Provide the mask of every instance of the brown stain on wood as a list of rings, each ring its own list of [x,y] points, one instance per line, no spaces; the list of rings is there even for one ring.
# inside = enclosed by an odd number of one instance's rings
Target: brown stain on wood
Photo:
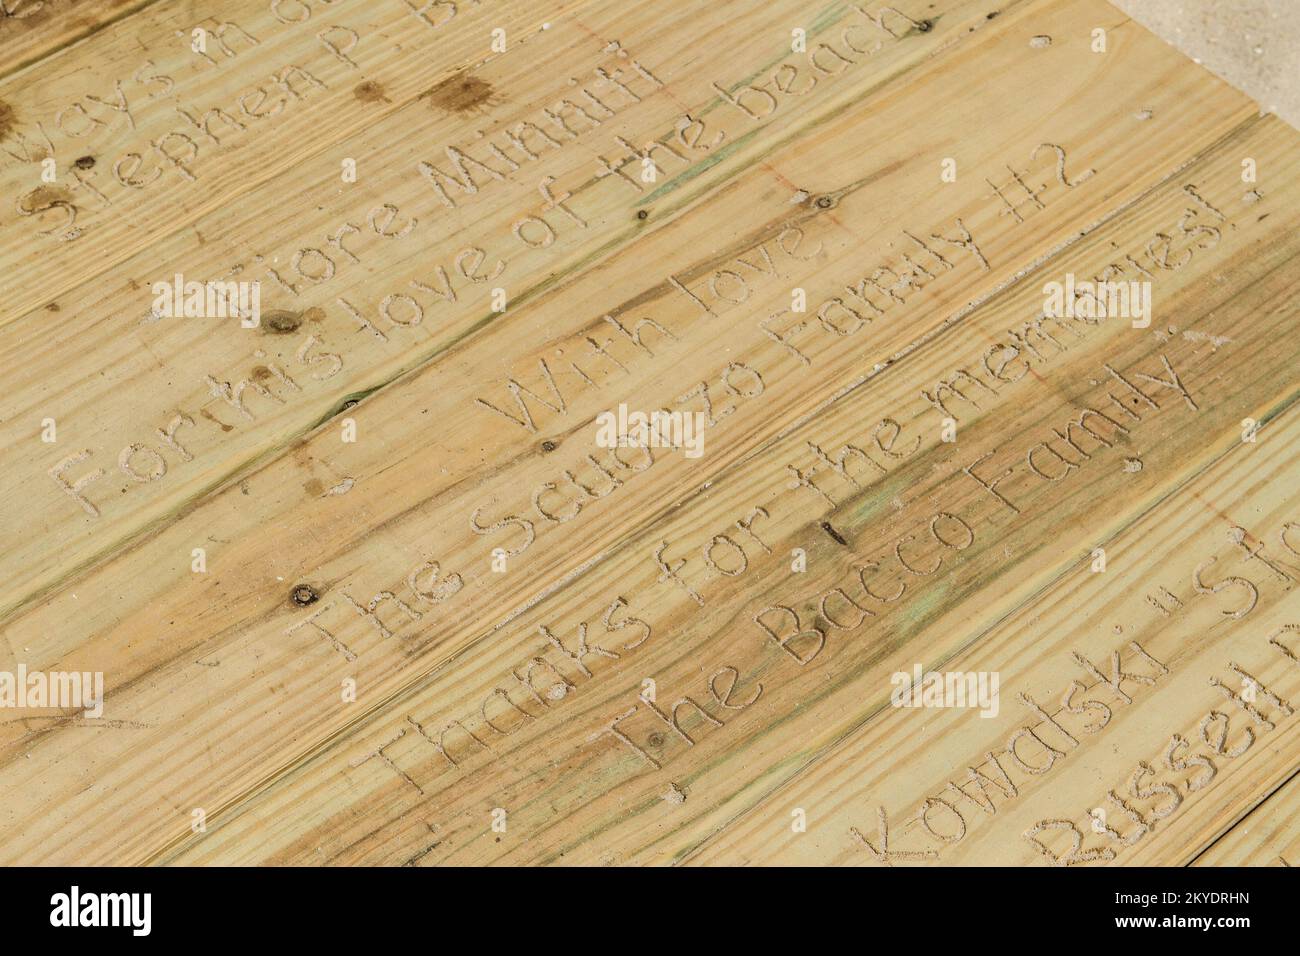
[[[360,101],[368,103],[381,102],[391,102],[386,95],[383,86],[374,80],[367,80],[357,85],[353,91],[355,98]]]
[[[260,326],[264,333],[280,335],[290,334],[295,331],[301,326],[304,319],[304,313],[287,310],[273,310],[262,316]]]
[[[49,185],[42,185],[25,194],[20,200],[23,209],[31,213],[41,212],[62,203],[74,205],[72,193],[65,187]]]
[[[0,5],[0,38],[8,32],[14,35],[35,32],[35,28],[55,22],[57,14],[62,19],[63,27],[59,32],[69,36],[78,38],[85,32],[93,31],[103,25],[108,9],[127,5],[131,0],[102,0],[96,5],[100,10],[75,16],[71,16],[73,6],[85,0],[8,0]]]
[[[16,113],[10,105],[0,100],[0,141],[4,141],[17,125],[17,120]]]
[[[16,4],[5,4],[4,9],[13,8],[12,14],[7,12],[0,16],[0,34],[4,33],[6,27],[11,27],[15,34],[20,31],[29,31],[33,28],[51,19],[54,12],[55,3],[51,2],[43,3],[26,3],[20,2]],[[78,25],[73,23],[74,28]]]
[[[432,107],[454,114],[466,114],[491,105],[495,99],[495,91],[488,82],[465,71],[461,71],[440,82],[421,95],[429,98]]]

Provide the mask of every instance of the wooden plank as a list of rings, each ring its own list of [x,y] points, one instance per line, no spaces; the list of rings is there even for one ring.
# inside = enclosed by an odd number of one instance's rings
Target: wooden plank
[[[5,321],[53,302],[77,283],[105,273],[163,237],[222,215],[225,204],[248,189],[323,153],[375,120],[416,104],[422,94],[491,58],[490,30],[503,28],[521,46],[542,27],[526,5],[434,4],[428,13],[398,0],[364,14],[345,5],[244,1],[211,6],[206,16],[183,4],[150,6],[110,24],[74,48],[65,49],[0,83],[6,121],[0,144],[0,190],[17,199],[0,210],[0,261],[4,262]],[[56,179],[44,181],[41,160],[55,158]],[[576,1],[552,6],[556,16],[579,8]],[[336,184],[341,156],[328,156]]]
[[[1224,866],[1295,866],[1300,852],[1300,789],[1294,776],[1265,799],[1194,860],[1194,865],[1203,867]]]
[[[51,660],[113,660],[123,708],[126,695],[140,691],[138,724],[158,721],[154,715],[161,697],[181,706],[196,687],[208,686],[226,702],[225,707],[264,710],[282,705],[261,688],[246,684],[250,671],[262,671],[256,660],[264,641],[292,657],[306,685],[317,689],[286,703],[309,708],[316,735],[353,719],[347,709],[334,706],[337,668],[349,663],[312,631],[297,631],[288,642],[282,633],[302,617],[287,603],[288,592],[302,578],[315,581],[332,615],[343,615],[326,623],[351,652],[364,657],[365,701],[380,700],[453,651],[461,640],[455,633],[479,634],[481,608],[494,608],[492,622],[531,600],[624,534],[625,522],[639,520],[640,498],[615,496],[600,525],[533,521],[540,543],[547,545],[511,562],[525,574],[497,574],[491,570],[492,548],[518,548],[518,537],[472,533],[468,518],[481,508],[480,525],[510,513],[486,509],[517,504],[530,507],[529,491],[584,465],[585,441],[555,457],[534,445],[521,460],[518,439],[565,441],[572,428],[621,394],[638,401],[637,391],[654,380],[657,400],[669,402],[704,379],[715,393],[720,386],[711,380],[725,370],[729,359],[698,347],[714,336],[711,316],[657,276],[643,306],[681,339],[662,354],[668,362],[639,368],[629,381],[614,380],[613,390],[582,393],[566,416],[535,436],[507,418],[475,406],[484,367],[492,367],[502,340],[545,336],[553,322],[544,300],[514,315],[510,330],[492,330],[465,351],[403,384],[402,390],[384,390],[356,410],[361,433],[369,439],[342,448],[353,460],[340,459],[337,422],[242,487],[231,487],[129,553],[131,564],[150,567],[141,591],[123,601],[117,575],[126,553],[17,621],[21,633],[54,633],[44,621],[61,620],[76,606],[80,627],[44,645]],[[975,166],[970,190],[954,210],[951,198],[934,197],[932,206],[918,211],[910,198],[917,192],[893,182],[872,183],[841,196],[834,210],[844,217],[864,209],[879,218],[890,208],[898,240],[907,228],[953,235],[950,217],[955,213],[980,237],[980,258],[952,243],[950,271],[957,280],[937,305],[925,297],[931,328],[938,328],[952,312],[1008,280],[1043,247],[1068,241],[1078,231],[1068,209],[1088,210],[1077,214],[1091,219],[1097,207],[1060,182],[1043,201],[1061,202],[1062,217],[1044,235],[1024,228],[1036,221],[1003,214],[1003,203],[989,195],[983,174],[999,185],[1008,159],[1020,165],[1041,143],[1039,130],[1021,132]],[[745,250],[772,234],[773,256],[790,215],[789,192],[779,190],[774,196],[771,176],[763,169],[746,177],[753,191],[727,190],[712,198],[708,212],[683,221],[677,234],[658,234],[660,243],[625,256],[623,269],[641,273],[643,257],[650,256],[672,274],[686,274],[695,285],[708,286],[692,253],[712,232],[716,221],[733,222],[741,239],[732,254],[749,255]],[[370,595],[408,578],[412,569],[435,559],[465,582],[464,592],[444,609],[433,609],[444,626],[423,647],[385,638],[349,608],[348,597],[365,607]],[[766,357],[764,373],[767,408],[740,409],[726,421],[735,435],[774,433],[783,418],[796,418],[815,409],[816,396],[808,394],[807,366],[750,324],[750,349]],[[229,727],[218,712],[209,716],[222,726],[207,732],[188,712],[184,720],[163,723],[213,754],[212,732],[225,735],[230,757],[241,762],[257,757],[249,779],[213,764],[214,778],[197,783],[201,793],[218,780],[225,791],[239,793],[245,779],[260,780],[265,766],[296,759],[299,741],[267,738],[254,721],[246,726],[249,738],[228,736]],[[1097,171],[1087,183],[1117,207],[1179,164],[1133,163],[1127,157],[1127,126],[1116,129],[1110,137],[1098,136]],[[861,162],[860,149],[829,126],[802,152],[827,184],[814,192],[842,190],[864,174],[898,164],[898,152]],[[701,470],[715,471],[744,450],[744,444],[722,444],[699,463],[668,457],[642,477],[639,493],[652,500],[679,486],[684,474],[693,482],[706,480]],[[349,476],[367,493],[357,497],[311,497],[312,509],[293,509],[288,503],[301,501],[304,462],[324,459],[343,469],[335,481]],[[843,352],[836,336],[824,330],[801,343],[802,353],[819,358],[832,376],[827,392],[861,380],[863,359]],[[598,273],[563,292],[565,304],[585,327],[601,327],[601,316],[620,300],[611,301],[609,275]],[[841,265],[825,288],[834,296],[844,282],[861,279],[859,235],[830,219],[824,241],[835,239]],[[1073,82],[1059,86],[1045,109],[1059,111],[1058,102],[1071,99],[1081,115],[1094,117],[1115,95],[1104,87],[1113,70],[1098,69],[1098,86],[1092,96],[1079,98]],[[489,477],[468,482],[461,472],[432,476],[428,461],[465,455],[472,446],[483,461]],[[1000,54],[1018,60],[1028,48],[1029,26],[963,54],[973,61]],[[877,361],[882,364],[919,333],[905,321],[883,323]],[[959,94],[968,86],[956,70],[911,88],[916,101]],[[442,430],[416,433],[431,447],[401,444],[398,433],[413,437],[400,416],[416,412],[444,425]],[[191,803],[191,796],[161,805],[146,776],[133,774],[132,790],[173,821],[175,805]],[[979,106],[968,92],[965,106],[934,132],[947,141]],[[444,480],[452,491],[413,509],[397,489],[418,486],[432,496]],[[214,554],[211,575],[190,573],[192,547],[207,543]],[[101,816],[122,837],[121,825],[144,826],[148,817],[136,809]],[[897,123],[918,108],[906,99],[884,104],[884,121]],[[1135,32],[1130,55],[1144,59],[1169,54]],[[1055,153],[1038,154],[1036,174],[1043,183],[1055,183]],[[1060,72],[1050,60],[1034,63],[1034,83],[1047,84]],[[1224,129],[1244,115],[1235,96],[1225,94]],[[283,548],[281,541],[318,540],[314,555]],[[1086,3],[1062,7],[1080,22],[1093,22]],[[156,622],[185,621],[182,644]],[[78,757],[111,761],[111,747]],[[884,262],[895,262],[887,241],[876,253]],[[205,667],[231,655],[240,667]],[[916,181],[931,181],[934,167],[915,171]],[[736,376],[736,387],[752,391],[753,386],[741,373]],[[914,143],[886,144],[901,153],[915,149]],[[1102,162],[1107,147],[1125,161]],[[993,100],[985,107],[991,117],[1002,112]],[[175,694],[179,669],[187,693]],[[1217,82],[1206,87],[1207,96],[1224,90]],[[50,760],[72,772],[73,760]],[[1067,171],[1072,182],[1089,168]],[[47,774],[42,788],[59,785]],[[641,301],[628,319],[640,319]],[[807,255],[803,248],[786,243],[798,255]],[[19,736],[14,741],[25,749],[30,744]],[[1009,74],[1011,86],[1024,80]]]
[[[557,147],[543,147],[538,132],[517,132],[538,160],[501,183],[476,169],[484,188],[467,196],[441,179],[457,207],[450,210],[417,169],[421,156],[454,170],[435,146],[395,165],[384,160],[396,143],[443,143],[491,159],[464,124],[479,126],[480,110],[431,109],[424,99],[377,121],[345,149],[362,173],[348,188],[345,212],[319,198],[340,196],[338,156],[322,156],[251,191],[210,225],[206,218],[172,239],[168,266],[161,270],[152,246],[127,260],[109,289],[96,277],[0,329],[0,358],[16,367],[0,403],[0,435],[14,446],[15,467],[0,483],[0,494],[13,494],[29,478],[85,452],[67,480],[101,468],[111,477],[73,499],[50,477],[31,511],[0,518],[0,531],[18,541],[0,560],[0,614],[33,601],[213,489],[232,482],[337,411],[342,403],[380,388],[550,289],[642,236],[656,234],[706,191],[743,170],[770,190],[774,176],[760,165],[801,128],[814,127],[984,22],[984,4],[949,1],[925,34],[894,14],[880,21],[825,18],[824,36],[843,35],[874,54],[759,122],[725,108],[712,84],[720,78],[707,47],[678,46],[652,65],[671,85],[626,79],[640,103],[624,98],[625,112]],[[682,28],[648,7],[637,17],[609,4],[583,13],[581,28],[559,22],[538,41],[558,70],[552,84],[538,86],[529,52],[486,62],[472,77],[492,92],[480,106],[489,141],[534,123],[572,90],[568,76],[633,71],[598,38],[620,35],[627,50],[659,46]],[[232,272],[263,284],[266,311],[281,314],[263,328],[213,336],[211,322],[155,320],[150,286],[175,275],[229,277]],[[772,71],[782,58],[772,32],[789,17],[775,8],[757,7],[733,26],[749,39],[739,52]],[[628,162],[622,143],[642,142],[648,130],[670,143],[651,157],[664,166],[663,181],[641,190],[638,174],[606,175],[597,157]],[[1194,89],[1219,119],[1189,138],[1201,145],[1242,115],[1240,101],[1202,76]],[[535,377],[537,361],[512,334],[502,334],[486,354],[511,356],[514,375]],[[689,110],[703,122],[699,151],[671,143],[676,121]],[[49,418],[63,425],[69,448],[30,441],[33,425]],[[126,477],[116,461],[129,446],[140,445],[138,467],[157,479],[140,482]],[[809,210],[785,205],[793,187],[761,217],[748,216],[753,229],[782,211],[795,221]],[[526,218],[539,213],[555,224],[558,236],[543,250],[527,246],[547,235]],[[581,223],[546,205],[537,187],[547,180]],[[223,385],[249,393],[241,411],[215,393]],[[505,315],[490,310],[492,289],[504,288],[511,306]],[[715,30],[734,15],[718,10],[692,28]],[[14,525],[19,521],[43,528],[40,539],[25,538]],[[565,317],[574,334],[600,314]],[[182,452],[159,440],[158,429],[169,430]],[[269,373],[272,365],[293,381],[290,385]]]
[[[1292,631],[1294,441],[1297,135],[1098,0],[867,4],[635,7],[609,3],[462,5],[437,27],[398,1],[365,8],[223,6],[253,39],[196,56],[183,42],[200,9],[163,2],[128,15],[0,83],[20,117],[0,179],[19,204],[0,216],[3,285],[0,501],[0,595],[9,667],[105,673],[105,716],[27,710],[0,724],[0,776],[15,798],[0,825],[4,861],[136,863],[1181,863],[1234,853],[1236,827],[1281,798],[1296,764]],[[165,136],[178,106],[232,102],[286,64],[307,65],[272,124],[248,123],[143,189],[96,193],[78,179],[76,222],[36,243],[62,207],[23,209],[33,185],[32,118],[89,101],[91,58],[115,75],[165,67],[174,87],[142,109],[87,114],[96,162]],[[173,274],[262,281],[265,323],[253,330],[150,313],[151,284]],[[1045,283],[1070,277],[1151,282],[1155,322],[1043,318]],[[915,666],[998,676],[998,714],[890,707],[891,677]],[[1070,725],[1041,774],[1023,761],[1037,720],[1020,692],[1051,710],[1076,676],[1079,699],[1113,699],[1105,729]],[[606,448],[597,425],[617,410],[689,412],[700,431],[690,449]],[[946,785],[999,747],[1021,776],[987,805]],[[1214,754],[1213,779],[1160,763],[1173,733]],[[359,45],[332,53],[320,41],[355,31]],[[1215,707],[1231,711],[1225,745],[1216,742]],[[1129,678],[1106,688],[1112,650]]]
[[[1046,594],[1017,612],[966,651],[942,662],[944,670],[979,671],[996,660],[1010,712],[1000,721],[962,723],[949,713],[921,716],[886,708],[831,752],[698,854],[691,862],[800,860],[824,863],[915,863],[918,853],[943,864],[1186,864],[1292,771],[1298,754],[1293,706],[1300,684],[1296,662],[1267,640],[1296,619],[1294,592],[1270,570],[1257,577],[1230,539],[1234,528],[1249,525],[1248,546],[1281,553],[1279,533],[1294,516],[1294,503],[1277,491],[1300,473],[1293,451],[1297,417],[1291,408],[1278,419],[1270,453],[1236,448],[1185,490],[1110,540],[1103,539],[1110,574],[1117,564],[1133,572],[1130,580],[1090,575],[1087,555]],[[789,807],[816,806],[825,843],[802,842],[788,833]],[[1109,654],[1121,653],[1123,701],[1073,657],[1076,652],[1109,679],[1113,674]],[[1245,694],[1253,677],[1263,725],[1224,692]],[[1111,711],[1065,712],[1063,696],[1075,679],[1081,682],[1069,706],[1097,700]],[[1198,568],[1203,584],[1217,586],[1230,573],[1236,580],[1216,596],[1194,592]],[[1006,691],[1011,687],[1045,709],[1061,731]],[[882,853],[881,808],[893,856]],[[1171,538],[1179,545],[1153,552],[1147,543]],[[1229,590],[1244,596],[1240,604],[1226,598]],[[984,776],[985,793],[968,767]],[[1017,733],[1017,759],[1007,753]],[[1030,728],[1053,753],[1022,730]],[[1232,744],[1218,747],[1224,730]],[[908,716],[912,733],[900,736]]]
[[[1266,421],[1295,396],[1270,373],[1295,357],[1260,355],[1277,347],[1296,277],[1279,267],[1295,255],[1289,222],[1246,202],[1213,250],[1160,277],[1158,299],[1178,316],[1178,335],[1139,333],[1115,323],[1104,324],[1060,354],[1048,348],[1036,370],[979,411],[959,405],[961,437],[955,450],[936,439],[937,417],[918,394],[917,383],[939,381],[965,356],[983,355],[1042,296],[1029,280],[972,314],[952,335],[871,383],[884,393],[858,389],[764,455],[744,463],[681,510],[498,634],[488,635],[363,731],[350,733],[217,831],[190,841],[177,860],[399,862],[437,841],[420,862],[564,861],[847,862],[860,854],[847,829],[875,811],[864,777],[902,814],[936,787],[913,766],[923,760],[950,775],[957,760],[1007,738],[1023,718],[1011,698],[1000,722],[961,712],[942,714],[942,745],[916,729],[936,718],[887,706],[892,672],[948,659],[967,646],[996,661],[1008,685],[1057,690],[1074,646],[1104,661],[1116,636],[1094,622],[1113,602],[1029,601],[1056,578],[1085,579],[1092,546],[1106,546],[1120,591],[1160,621],[1131,582],[1153,580],[1144,567],[1129,574],[1110,537],[1165,497],[1196,514],[1224,496],[1181,487],[1201,472],[1205,448],[1239,450],[1239,420],[1248,413]],[[593,679],[567,669],[574,696],[526,721],[491,696],[546,645],[532,633],[543,623],[571,647],[580,621],[588,622],[594,645],[604,638],[599,616],[617,595],[660,636],[625,660],[586,659]],[[1215,155],[1092,236],[1053,268],[1088,276],[1181,218],[1190,182],[1211,193],[1234,189],[1239,146],[1282,163],[1293,133],[1272,122]],[[1044,491],[1030,504],[1035,480],[1020,464],[1014,515],[961,471],[993,446],[1001,453],[976,473],[988,479],[1020,461],[1037,438],[1101,403],[1133,427],[1123,441],[1101,452],[1067,492]],[[898,470],[861,491],[827,475],[826,493],[843,495],[834,508],[784,480],[776,463],[800,460],[809,439],[825,449],[844,448],[891,412],[922,445]],[[1110,405],[1106,396],[1120,387],[1103,369],[1162,371],[1167,356],[1199,408],[1163,400],[1144,430]],[[696,550],[756,505],[770,515],[754,525],[773,554],[749,544],[743,578],[708,577]],[[827,649],[805,667],[766,639],[754,616],[783,605],[827,634]],[[664,706],[688,694],[727,726],[682,712],[690,744],[659,723],[636,694],[645,676],[655,679]],[[836,627],[817,615],[820,596],[838,585],[877,614],[860,628]],[[957,553],[923,543],[931,516],[943,509],[969,522],[977,540]],[[698,583],[705,607],[658,578],[651,554],[661,537],[674,545],[668,559],[693,558],[681,575]],[[739,674],[738,701],[765,687],[754,709],[729,714],[710,701],[708,680],[728,666]],[[448,719],[460,719],[492,747],[480,748],[458,730],[445,743],[455,767],[407,723],[408,716],[437,738]],[[816,760],[868,716],[871,750]],[[266,831],[292,807],[308,805],[320,823],[306,833]],[[945,576],[901,573],[893,547],[902,538],[915,548],[910,563],[925,572],[937,558],[949,561]],[[874,560],[870,582],[879,595],[909,587],[894,606],[864,599],[853,569]],[[1173,519],[1158,510],[1142,520],[1223,540],[1224,527]],[[621,727],[649,759],[609,735],[590,741],[606,721],[636,705],[638,712]],[[507,804],[519,835],[497,845],[489,811]],[[1012,615],[1028,622],[1019,645],[982,632]],[[1294,462],[1287,432],[1270,441],[1262,469]],[[1088,639],[1038,620],[1045,607],[1088,630]],[[1256,293],[1227,301],[1212,292],[1218,275]],[[819,822],[805,834],[790,834],[790,812],[800,806]],[[369,754],[405,728],[409,732],[384,752],[410,779]],[[843,625],[860,614],[838,596],[828,610]],[[1273,477],[1269,509],[1284,507],[1285,473]],[[820,772],[792,802],[784,795],[811,767]],[[809,555],[806,575],[789,573],[793,546]],[[1150,554],[1153,565],[1188,551],[1178,543]],[[961,524],[944,520],[937,532],[961,544]],[[782,638],[792,633],[782,612],[766,617]],[[510,735],[485,730],[482,703]],[[991,834],[1016,849],[1022,838],[999,826]],[[278,855],[264,857],[269,840],[293,838]],[[1117,610],[1114,618],[1141,643],[1145,636]],[[1232,369],[1238,360],[1260,373],[1252,383]],[[1036,668],[1022,683],[1011,664],[1020,660]],[[821,527],[822,520],[856,547],[847,550]],[[793,650],[809,656],[818,639],[808,635]],[[888,798],[900,787],[916,792],[912,803]],[[674,786],[687,795],[682,805],[662,799]],[[1083,793],[1075,780],[1048,795]],[[1265,509],[1260,524],[1273,529],[1279,515]],[[1132,733],[1130,747],[1151,746],[1144,733]],[[1128,456],[1145,462],[1136,474],[1123,467]],[[1201,666],[1224,652],[1211,642]],[[1175,835],[1175,853],[1196,846]],[[1169,733],[1182,724],[1157,713]],[[1232,339],[1217,350],[1204,336]],[[977,582],[997,580],[995,595]],[[974,746],[956,732],[980,735]],[[1067,542],[1054,529],[1073,528]]]
[[[0,5],[0,79],[16,73],[59,50],[81,41],[111,22],[143,9],[156,0],[20,0],[4,0]]]

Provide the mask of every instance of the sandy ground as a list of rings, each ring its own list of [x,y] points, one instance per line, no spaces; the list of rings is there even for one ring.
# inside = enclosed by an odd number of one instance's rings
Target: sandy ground
[[[1273,112],[1300,130],[1300,0],[1110,0],[1116,6],[1217,75],[1252,97],[1264,112]]]

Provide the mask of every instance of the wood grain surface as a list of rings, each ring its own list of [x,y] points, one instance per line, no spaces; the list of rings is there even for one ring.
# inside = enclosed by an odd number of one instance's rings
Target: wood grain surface
[[[1286,865],[1300,861],[1300,318],[1300,135],[1101,0],[632,3],[609,0],[249,0],[96,4],[0,0],[0,703],[0,862],[101,864]],[[158,304],[172,282],[257,284],[257,324]],[[99,701],[16,699],[20,675],[103,675]],[[673,438],[611,443],[605,423],[658,412],[685,429]],[[927,673],[940,692],[899,698],[909,679]],[[1135,296],[1100,316],[1108,284]]]

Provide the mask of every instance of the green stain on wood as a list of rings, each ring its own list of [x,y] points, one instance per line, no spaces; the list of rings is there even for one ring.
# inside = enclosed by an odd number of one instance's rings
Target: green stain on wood
[[[738,138],[666,182],[635,205],[640,206],[648,204],[688,183],[727,158],[749,141],[765,127],[759,126]],[[817,14],[808,30],[808,38],[815,37],[840,21],[846,13],[846,4],[833,3]],[[728,88],[731,93],[782,63],[792,54],[786,50]],[[723,103],[723,97],[714,97],[693,116],[706,116]]]
[[[909,637],[922,631],[931,623],[931,619],[950,607],[951,580],[945,577],[934,582],[922,592],[915,595],[903,610],[903,623],[898,630],[902,636]]]
[[[809,36],[817,36],[825,30],[839,22],[847,11],[847,4],[836,3],[829,6],[818,15],[808,29]]]
[[[724,160],[748,143],[761,130],[761,126],[739,137],[698,163],[690,167],[666,182],[650,194],[637,202],[636,206],[642,206],[653,202],[662,196],[681,187]]]
[[[839,21],[844,16],[845,6],[840,3],[833,3],[817,14],[807,32],[807,38],[813,38]],[[732,92],[739,87],[750,83],[755,79],[786,60],[793,52],[787,48],[775,58],[762,65],[749,75],[736,82],[728,91]],[[705,113],[710,111],[722,102],[722,97],[716,97],[700,112]]]
[[[894,507],[893,502],[903,490],[916,482],[915,475],[909,474],[907,469],[899,469],[868,487],[851,512],[847,525],[850,530],[854,531],[874,523]]]

